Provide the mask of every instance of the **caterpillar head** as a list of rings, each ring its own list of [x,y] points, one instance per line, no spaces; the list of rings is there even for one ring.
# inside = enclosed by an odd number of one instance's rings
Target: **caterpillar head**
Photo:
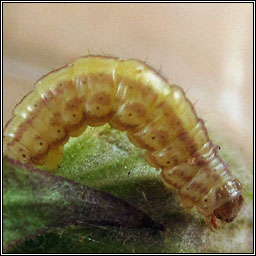
[[[226,222],[232,222],[235,218],[239,212],[243,204],[243,202],[244,200],[242,195],[238,195],[238,196],[224,204],[218,208],[214,210],[214,213],[213,213],[216,217],[217,218],[222,220]]]
[[[213,215],[217,218],[223,221],[228,222],[232,222],[238,214],[242,207],[243,203],[244,200],[242,194],[241,196],[241,191],[242,187],[240,182],[236,179],[235,179],[230,182],[231,186],[229,187],[226,185],[224,190],[223,188],[216,192],[222,195],[223,197],[228,196],[232,193],[232,192],[237,194],[236,196],[231,198],[231,199],[221,206],[214,210]]]

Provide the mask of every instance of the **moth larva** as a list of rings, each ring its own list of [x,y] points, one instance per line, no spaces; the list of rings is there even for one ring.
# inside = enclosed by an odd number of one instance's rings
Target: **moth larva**
[[[35,90],[26,95],[13,111],[13,116],[6,126],[4,133],[4,155],[25,162],[35,164],[45,164],[50,168],[55,168],[61,159],[63,147],[70,136],[77,136],[85,130],[87,125],[94,126],[101,126],[107,122],[114,128],[126,131],[131,142],[137,146],[146,149],[146,159],[149,164],[161,170],[161,176],[165,186],[177,188],[180,201],[185,208],[196,206],[199,212],[213,221],[215,217],[226,222],[232,221],[241,209],[243,201],[241,183],[232,176],[227,164],[217,155],[216,148],[209,138],[203,121],[198,118],[192,105],[181,88],[175,85],[171,85],[153,69],[144,63],[133,59],[123,60],[111,57],[95,56],[87,56],[79,59],[67,66],[48,74],[35,83]]]

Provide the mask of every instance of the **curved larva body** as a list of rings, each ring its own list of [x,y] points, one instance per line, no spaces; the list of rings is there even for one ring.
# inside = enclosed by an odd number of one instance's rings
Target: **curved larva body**
[[[122,60],[109,57],[93,56],[87,56],[79,59],[72,64],[56,71],[51,72],[36,83],[35,90],[29,93],[13,111],[14,116],[7,125],[4,131],[4,154],[23,162],[30,162],[36,164],[46,163],[50,168],[54,168],[59,162],[61,158],[63,146],[70,136],[77,136],[86,129],[86,125],[99,126],[107,122],[114,128],[126,131],[131,142],[137,146],[146,149],[146,158],[149,164],[161,170],[161,176],[164,183],[167,187],[175,187],[178,191],[180,200],[184,207],[189,208],[195,206],[201,214],[208,216],[213,214],[226,221],[231,221],[240,209],[242,204],[241,187],[240,183],[233,178],[225,163],[218,157],[215,147],[209,139],[203,121],[198,118],[192,105],[186,97],[183,90],[175,85],[170,85],[167,81],[151,68],[143,63],[135,60]],[[223,206],[231,202],[231,211]]]

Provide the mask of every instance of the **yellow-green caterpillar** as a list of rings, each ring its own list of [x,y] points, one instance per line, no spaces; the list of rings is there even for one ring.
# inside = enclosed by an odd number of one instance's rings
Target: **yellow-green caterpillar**
[[[4,131],[4,155],[27,163],[38,164],[45,164],[50,168],[55,168],[61,159],[63,147],[70,136],[77,136],[85,130],[87,125],[94,126],[100,126],[108,122],[113,128],[126,131],[129,139],[134,145],[146,149],[146,159],[149,164],[161,170],[161,176],[164,183],[167,187],[177,188],[180,201],[185,208],[196,206],[201,214],[212,218],[212,224],[215,225],[214,217],[229,222],[233,220],[241,209],[243,198],[241,192],[241,184],[232,175],[226,164],[217,154],[215,146],[209,138],[203,121],[198,118],[193,106],[186,97],[184,91],[178,86],[169,84],[167,80],[143,62],[132,59],[124,60],[111,57],[89,55],[80,58],[73,63],[48,74],[35,83],[35,90],[26,95],[13,111],[13,117],[8,123]]]

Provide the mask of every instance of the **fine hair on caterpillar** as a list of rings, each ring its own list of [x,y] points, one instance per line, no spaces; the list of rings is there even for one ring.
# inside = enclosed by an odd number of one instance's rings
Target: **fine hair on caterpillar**
[[[187,98],[183,89],[176,85],[171,84],[160,74],[144,62],[133,59],[124,60],[119,58],[94,55],[90,55],[79,58],[71,64],[49,73],[36,82],[35,89],[26,95],[13,111],[13,116],[7,124],[4,130],[4,155],[22,162],[38,165],[44,164],[48,169],[55,169],[61,160],[64,145],[70,137],[78,136],[86,129],[87,125],[96,127],[108,123],[115,129],[126,131],[129,139],[135,146],[145,149],[147,163],[160,170],[163,183],[169,188],[177,189],[180,202],[186,208],[196,207],[199,213],[207,217],[216,227],[215,218],[228,222],[232,221],[237,215],[243,205],[242,187],[239,181],[233,177],[226,163],[218,156],[217,148],[209,138],[204,122],[198,118],[193,105]]]

